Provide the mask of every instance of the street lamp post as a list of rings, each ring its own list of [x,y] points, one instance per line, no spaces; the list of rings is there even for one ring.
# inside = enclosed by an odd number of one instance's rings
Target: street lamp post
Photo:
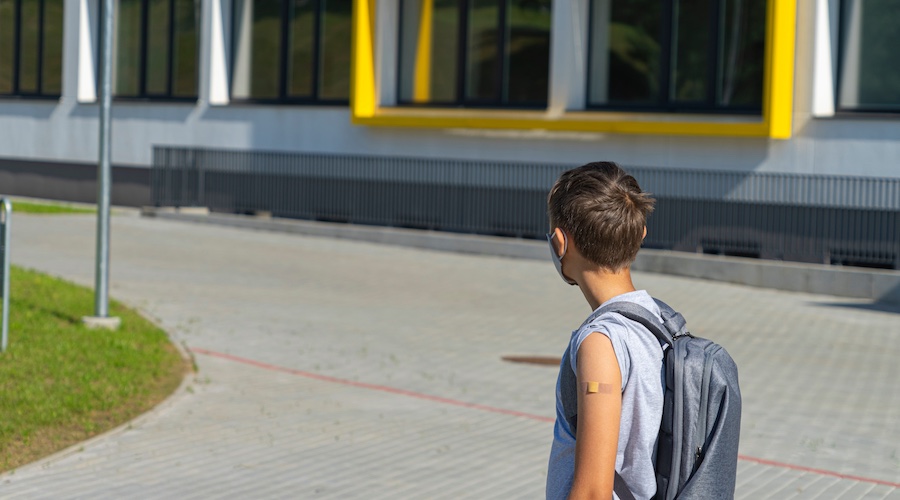
[[[85,317],[84,321],[87,326],[114,329],[119,326],[119,318],[109,316],[109,259],[111,164],[111,119],[112,57],[114,0],[103,0],[103,16],[101,22],[101,54],[99,67],[101,76],[100,95],[98,183],[95,290],[95,308],[93,317]]]

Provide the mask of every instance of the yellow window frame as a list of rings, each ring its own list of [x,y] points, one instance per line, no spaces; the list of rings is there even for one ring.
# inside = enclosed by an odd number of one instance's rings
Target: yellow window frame
[[[353,124],[372,126],[501,129],[537,129],[554,131],[707,136],[790,138],[792,133],[795,40],[796,34],[796,0],[768,0],[762,117],[750,117],[591,111],[568,111],[556,116],[544,111],[382,107],[378,103],[375,73],[375,0],[354,0],[351,89],[350,105]]]

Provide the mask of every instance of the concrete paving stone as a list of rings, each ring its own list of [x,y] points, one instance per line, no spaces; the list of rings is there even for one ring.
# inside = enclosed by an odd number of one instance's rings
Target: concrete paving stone
[[[869,498],[870,493],[877,488],[876,484],[860,482],[857,482],[850,487],[844,495],[848,498],[854,498],[858,499]]]
[[[796,477],[796,471],[783,468],[776,468],[767,470],[765,474],[760,475],[753,481],[748,484],[745,483],[741,489],[736,488],[735,498],[744,499],[767,498],[769,493],[777,490]]]
[[[771,472],[769,467],[753,462],[739,460],[737,469],[736,490],[740,492],[747,491],[752,488],[754,484]]]
[[[890,486],[882,485],[874,485],[872,489],[861,498],[868,500],[882,500],[892,493],[896,488]]]
[[[386,498],[542,498],[553,423],[557,367],[502,362],[503,355],[560,356],[570,334],[590,311],[577,290],[563,285],[548,262],[455,254],[325,238],[117,216],[112,225],[111,295],[141,309],[193,351],[199,368],[190,389],[126,428],[85,444],[84,449],[0,475],[0,496],[6,498],[143,497]],[[868,495],[896,498],[897,487],[824,475],[797,466],[900,484],[900,342],[900,309],[863,300],[767,290],[649,273],[635,273],[635,282],[685,313],[692,331],[723,344],[739,364],[744,407],[740,453],[750,458],[739,461],[736,498],[859,498]],[[13,238],[13,262],[92,286],[94,218],[17,216]]]
[[[819,497],[822,500],[835,498],[846,499],[854,499],[859,497],[853,491],[858,484],[856,481],[840,481],[835,483],[830,487],[822,491]],[[867,484],[866,486],[871,486],[871,484]]]
[[[787,474],[782,478],[780,487],[771,487],[766,490],[766,495],[770,498],[777,498],[781,499],[794,498],[799,496],[824,477],[800,471],[794,471],[794,474]]]
[[[841,481],[838,477],[808,474],[808,482],[800,486],[792,495],[784,497],[786,499],[809,500],[823,498],[822,493]]]

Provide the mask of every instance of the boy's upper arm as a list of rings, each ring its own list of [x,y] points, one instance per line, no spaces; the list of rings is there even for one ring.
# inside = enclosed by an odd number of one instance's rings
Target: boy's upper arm
[[[596,494],[608,499],[612,494],[621,412],[621,392],[622,382],[621,373],[612,343],[606,335],[596,332],[585,337],[577,351],[576,376],[578,387],[578,425],[576,433],[575,467],[571,499]]]

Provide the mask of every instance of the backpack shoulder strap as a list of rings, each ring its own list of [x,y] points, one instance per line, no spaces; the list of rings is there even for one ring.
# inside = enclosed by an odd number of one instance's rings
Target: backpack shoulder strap
[[[662,318],[662,322],[652,312],[637,304],[623,301],[615,302],[604,307],[605,312],[614,312],[642,325],[657,337],[661,345],[672,347],[675,338],[688,334],[684,317],[662,301],[656,300]]]
[[[614,491],[619,500],[636,500],[624,478],[615,470],[614,483]]]

